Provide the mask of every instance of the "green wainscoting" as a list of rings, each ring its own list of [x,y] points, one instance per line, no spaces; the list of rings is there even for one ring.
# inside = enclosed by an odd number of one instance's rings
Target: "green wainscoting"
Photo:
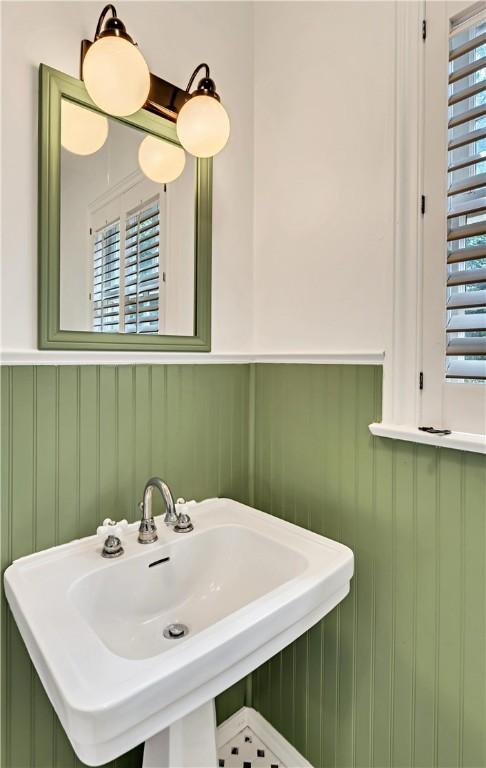
[[[195,365],[191,366],[84,366],[80,367],[22,366],[2,369],[2,559],[3,569],[15,558],[81,536],[92,534],[103,517],[136,519],[136,506],[147,478],[155,473],[168,479],[175,495],[198,499],[220,495],[247,501],[248,480],[248,366]],[[2,620],[2,768],[72,768],[80,766],[36,676],[11,615],[4,605]],[[222,719],[243,704],[244,683],[240,683],[218,700],[218,714]],[[114,762],[116,768],[141,766],[140,748]]]
[[[253,704],[318,768],[392,768],[486,768],[486,484],[485,456],[371,437],[367,424],[380,418],[382,368],[362,365],[253,365],[18,367],[2,369],[2,566],[17,557],[93,531],[103,516],[135,518],[134,509],[146,479],[152,472],[167,477],[176,495],[199,498],[222,494],[244,501],[350,545],[356,554],[356,574],[350,596],[325,620],[253,674]],[[5,607],[2,624],[3,768],[80,768],[30,663],[14,623]],[[218,714],[222,719],[244,703],[245,687],[242,681],[218,699]],[[140,768],[140,748],[114,762],[114,768]]]
[[[372,367],[258,365],[254,385],[255,448],[253,473],[254,503],[260,508],[348,544],[356,554],[356,573],[350,596],[323,621],[253,674],[253,705],[279,729],[316,767],[451,767],[484,768],[486,764],[486,587],[485,578],[486,464],[484,456],[372,437],[366,425],[380,418],[381,370]]]

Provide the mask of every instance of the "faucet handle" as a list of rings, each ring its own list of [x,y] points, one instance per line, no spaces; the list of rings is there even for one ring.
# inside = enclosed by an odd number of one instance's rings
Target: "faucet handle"
[[[111,534],[107,536],[102,549],[102,557],[107,558],[113,558],[121,556],[125,552],[120,539],[118,536],[117,536]]]
[[[177,533],[183,533],[192,531],[194,527],[190,517],[186,510],[191,504],[191,502],[187,502],[183,497],[177,499],[176,505],[177,505],[178,520],[173,529]]]
[[[114,536],[120,539],[122,539],[128,525],[127,519],[122,520],[117,523],[109,518],[107,518],[103,521],[102,525],[97,528],[97,535],[105,539],[109,536]]]
[[[193,531],[194,527],[190,517],[187,513],[183,512],[179,514],[178,522],[174,526],[173,531],[179,533],[183,533]]]
[[[101,526],[97,527],[97,535],[103,540],[103,545],[101,553],[104,558],[114,558],[122,555],[124,551],[121,540],[124,532],[128,524],[126,520],[123,520],[118,523],[106,517]]]

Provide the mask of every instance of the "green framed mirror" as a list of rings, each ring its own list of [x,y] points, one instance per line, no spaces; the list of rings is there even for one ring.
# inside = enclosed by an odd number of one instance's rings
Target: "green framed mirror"
[[[39,290],[38,341],[40,349],[185,352],[210,352],[211,316],[212,159],[197,159],[184,153],[178,141],[174,123],[143,109],[128,118],[115,118],[98,110],[81,81],[41,64],[39,115]]]

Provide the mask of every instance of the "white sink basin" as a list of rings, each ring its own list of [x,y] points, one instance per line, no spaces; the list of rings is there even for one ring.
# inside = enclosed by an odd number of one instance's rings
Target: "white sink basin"
[[[5,572],[5,587],[9,604],[38,673],[78,757],[90,766],[105,763],[167,728],[200,707],[276,653],[318,621],[348,594],[354,559],[349,548],[231,500],[219,499],[202,502],[190,508],[195,528],[192,533],[176,534],[156,518],[160,541],[144,546],[137,543],[137,524],[130,526],[124,542],[125,554],[114,561],[101,558],[98,537],[83,539],[17,560]],[[189,633],[180,639],[165,639],[163,631],[170,623],[184,623]]]
[[[113,568],[99,567],[73,583],[67,594],[108,650],[127,659],[145,659],[174,652],[174,642],[163,637],[163,629],[171,623],[184,623],[189,629],[189,635],[178,642],[177,652],[199,633],[304,572],[308,563],[303,555],[232,520],[223,525],[200,526],[192,536],[166,535],[167,543],[155,555],[154,547],[135,548],[135,555],[117,562],[116,579]],[[171,558],[165,562],[149,567],[160,556]]]

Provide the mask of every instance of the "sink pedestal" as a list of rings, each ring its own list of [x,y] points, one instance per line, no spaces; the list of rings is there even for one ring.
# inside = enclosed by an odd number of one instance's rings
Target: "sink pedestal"
[[[215,703],[212,699],[145,742],[142,768],[214,768],[217,764]]]

